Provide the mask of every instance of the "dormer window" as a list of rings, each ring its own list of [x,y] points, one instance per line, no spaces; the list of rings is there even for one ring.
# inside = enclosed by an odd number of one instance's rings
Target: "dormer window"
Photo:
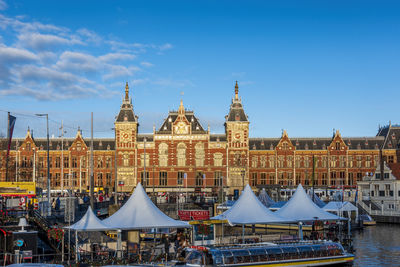
[[[336,150],[340,150],[340,142],[336,142]]]
[[[108,143],[107,148],[107,150],[110,150],[110,145]]]
[[[236,113],[235,116],[235,120],[238,121],[240,120],[240,116],[239,113]]]
[[[361,149],[361,144],[359,142],[357,145],[357,149],[361,150],[359,149]]]
[[[58,144],[56,149],[59,150],[60,150],[60,145]]]
[[[309,146],[307,142],[305,145],[305,150],[308,150],[309,148]]]
[[[325,151],[326,147],[326,145],[325,142],[322,146],[322,150],[323,148]]]
[[[273,144],[270,145],[270,150],[273,150],[274,148]]]

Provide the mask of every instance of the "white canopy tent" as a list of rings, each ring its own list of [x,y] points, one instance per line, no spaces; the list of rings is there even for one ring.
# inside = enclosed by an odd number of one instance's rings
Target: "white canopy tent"
[[[330,202],[324,206],[323,210],[327,211],[328,212],[334,212],[339,215],[343,214],[343,212],[347,212],[348,217],[350,218],[351,216],[351,212],[355,212],[355,218],[358,218],[358,208],[348,201],[340,202],[330,201],[332,202]]]
[[[337,220],[341,220],[345,219],[325,211],[317,206],[311,199],[305,191],[301,184],[299,184],[295,192],[289,201],[281,208],[276,212],[276,214],[289,220],[299,221],[308,221],[321,220],[326,221]]]
[[[74,224],[63,228],[68,229],[76,231],[102,231],[111,230],[113,229],[109,227],[104,224],[103,223],[94,213],[91,207],[89,206],[85,214],[79,221]]]
[[[111,229],[130,230],[134,230],[154,228],[188,228],[192,227],[188,223],[170,218],[157,208],[147,195],[140,183],[138,183],[134,192],[125,204],[116,212],[111,216],[101,222]]]
[[[258,197],[258,198],[261,202],[265,206],[268,208],[274,204],[275,204],[275,200],[274,202],[267,193],[265,189],[263,188]]]
[[[256,224],[279,223],[284,223],[293,222],[293,220],[284,218],[271,211],[263,205],[252,191],[250,186],[246,184],[246,186],[239,198],[232,207],[223,213],[210,219],[221,220],[227,220],[231,224]]]

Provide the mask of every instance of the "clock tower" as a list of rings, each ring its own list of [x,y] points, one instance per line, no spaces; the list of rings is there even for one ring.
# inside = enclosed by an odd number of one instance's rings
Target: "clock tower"
[[[225,130],[227,138],[228,171],[228,177],[227,182],[228,186],[232,191],[229,193],[233,193],[234,188],[240,191],[249,183],[249,176],[248,172],[249,166],[249,123],[248,118],[244,111],[241,100],[238,95],[239,88],[236,80],[235,89],[235,95],[230,106],[229,114],[225,118]]]
[[[135,187],[137,182],[135,161],[137,152],[136,147],[138,124],[138,117],[134,114],[132,102],[131,98],[129,96],[129,87],[127,81],[125,88],[125,95],[118,115],[115,122],[115,136],[117,159],[117,183],[119,187],[118,191],[131,191]]]

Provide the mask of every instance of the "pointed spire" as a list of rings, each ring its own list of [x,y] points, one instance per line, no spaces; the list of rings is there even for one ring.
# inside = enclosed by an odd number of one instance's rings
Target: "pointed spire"
[[[129,101],[129,89],[128,82],[126,82],[125,91],[125,101]]]
[[[179,108],[178,111],[179,116],[180,115],[184,115],[185,113],[185,109],[183,105],[183,100],[181,99]]]
[[[239,86],[238,88],[238,83],[236,80],[235,89],[235,100],[236,100],[240,99],[238,97]]]

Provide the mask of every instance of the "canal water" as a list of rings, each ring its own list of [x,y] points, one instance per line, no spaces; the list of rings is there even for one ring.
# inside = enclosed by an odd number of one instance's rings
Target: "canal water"
[[[369,226],[364,228],[364,230],[353,232],[353,238],[355,251],[355,261],[353,266],[400,266],[400,224],[378,224],[375,226]]]

